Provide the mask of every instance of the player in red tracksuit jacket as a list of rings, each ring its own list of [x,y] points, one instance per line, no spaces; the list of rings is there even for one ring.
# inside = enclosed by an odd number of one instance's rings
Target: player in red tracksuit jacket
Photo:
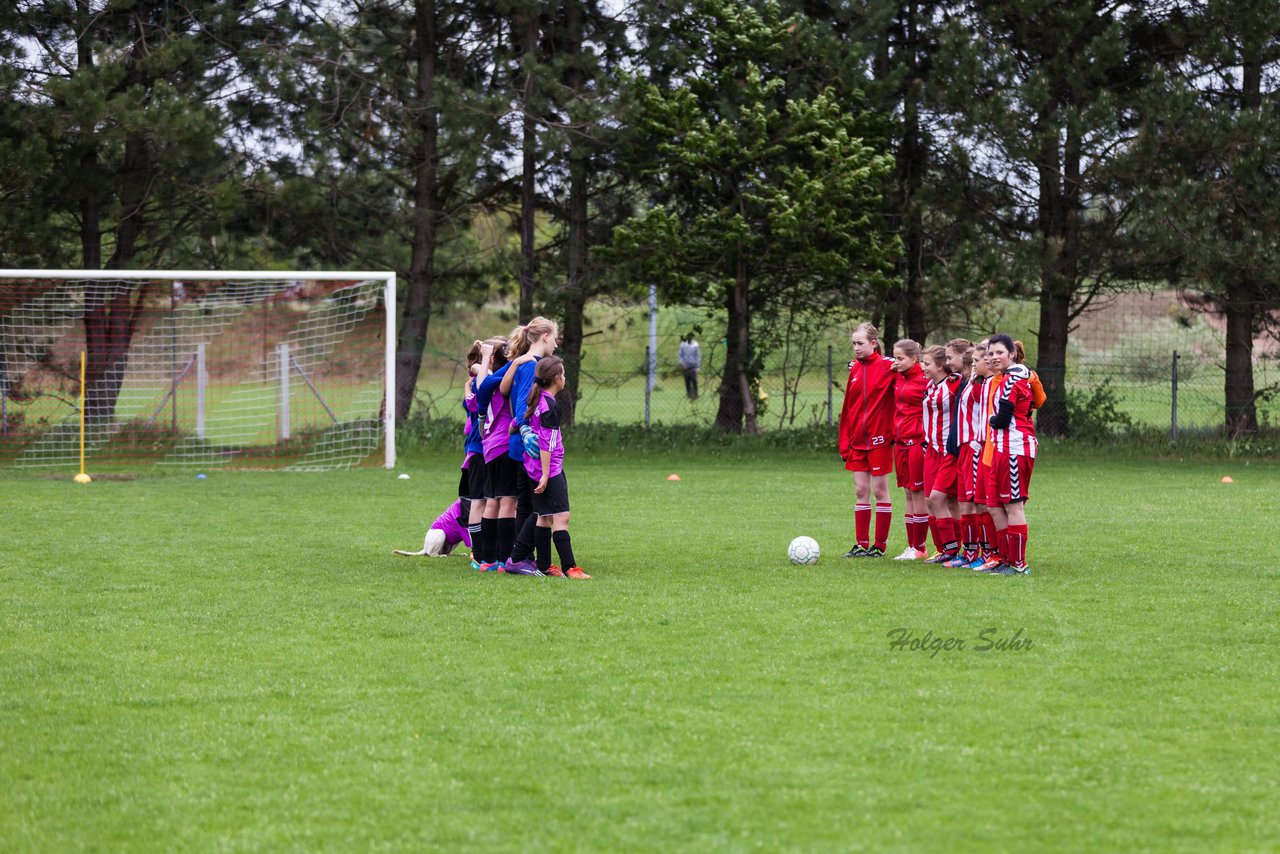
[[[924,462],[925,478],[924,489],[931,514],[930,521],[936,553],[925,561],[929,563],[948,563],[958,556],[959,548],[952,507],[957,491],[957,460],[952,454],[954,431],[954,409],[964,378],[951,372],[947,364],[945,347],[935,346],[924,349],[921,359],[922,369],[930,381],[924,400],[925,454]]]
[[[926,557],[925,546],[929,529],[929,516],[924,487],[924,447],[923,398],[929,382],[919,364],[921,345],[912,339],[902,339],[893,346],[894,370],[899,374],[895,386],[895,418],[893,438],[896,477],[898,486],[904,489],[905,501],[904,515],[908,546],[895,560],[916,560]]]
[[[855,359],[850,364],[849,378],[845,390],[838,435],[839,451],[846,469],[853,472],[856,493],[855,520],[856,544],[842,557],[882,557],[885,552],[892,515],[892,506],[889,498],[887,476],[893,465],[892,438],[894,422],[894,391],[897,374],[892,370],[894,362],[880,352],[878,330],[871,323],[862,323],[851,335]],[[875,540],[870,541],[871,495],[875,491]]]

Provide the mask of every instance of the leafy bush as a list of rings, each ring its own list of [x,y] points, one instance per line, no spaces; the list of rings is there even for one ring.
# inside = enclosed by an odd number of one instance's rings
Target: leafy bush
[[[1118,399],[1108,377],[1099,385],[1088,391],[1068,390],[1066,398],[1069,428],[1072,438],[1090,441],[1102,441],[1120,434],[1132,432],[1136,426],[1131,416],[1119,409]]]

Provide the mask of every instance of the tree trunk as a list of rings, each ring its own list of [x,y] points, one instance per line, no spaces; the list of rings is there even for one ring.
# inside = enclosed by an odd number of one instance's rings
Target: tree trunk
[[[420,137],[416,145],[413,226],[409,275],[399,327],[396,351],[396,424],[404,423],[412,407],[426,339],[433,297],[434,266],[439,218],[437,199],[438,167],[438,118],[434,101],[437,46],[435,8],[434,0],[417,0],[415,10],[417,59],[416,92]]]
[[[101,430],[113,423],[116,403],[122,383],[129,349],[140,320],[150,285],[137,286],[103,282],[87,285],[84,321],[86,360],[85,385],[85,418],[90,427]]]
[[[899,317],[908,337],[922,344],[926,341],[928,329],[921,283],[922,275],[924,236],[923,218],[919,196],[926,167],[927,149],[921,133],[918,106],[921,93],[921,85],[918,53],[917,4],[909,1],[906,5],[905,35],[906,67],[901,93],[903,109],[902,137],[897,160],[900,193],[904,258],[904,271]]]
[[[1228,437],[1257,434],[1258,429],[1253,369],[1253,323],[1256,307],[1246,283],[1238,282],[1229,288],[1225,308],[1226,322],[1225,427]]]
[[[526,322],[533,317],[533,301],[536,277],[536,263],[534,239],[536,188],[536,129],[532,100],[535,83],[535,66],[539,28],[537,13],[532,9],[516,17],[526,74],[522,94],[522,170],[520,227],[521,243],[521,267],[519,277],[520,295],[519,299],[520,321]]]
[[[560,406],[562,427],[571,427],[574,422],[579,385],[587,284],[586,277],[588,254],[587,227],[588,223],[587,144],[585,129],[570,120],[568,160],[569,180],[567,211],[567,268],[566,297],[563,310],[561,354],[565,364],[565,388],[556,396]],[[582,0],[565,0],[565,52],[569,57],[566,82],[574,102],[568,110],[572,120],[574,108],[585,87],[585,75],[581,60],[582,34]]]
[[[1225,426],[1227,435],[1233,437],[1256,434],[1258,429],[1252,355],[1254,318],[1260,309],[1249,282],[1236,273],[1226,284],[1225,314],[1226,318]],[[1261,104],[1262,59],[1256,42],[1251,40],[1242,49],[1241,111],[1257,110]],[[1235,223],[1247,222],[1245,217],[1237,215]]]
[[[1074,241],[1073,228],[1074,218],[1067,215],[1073,193],[1078,194],[1078,185],[1063,192],[1064,184],[1070,185],[1070,181],[1064,179],[1055,108],[1049,108],[1042,116],[1038,129],[1042,142],[1037,164],[1039,176],[1039,206],[1038,215],[1041,245],[1040,317],[1036,368],[1048,399],[1037,415],[1037,428],[1042,434],[1060,436],[1068,434],[1068,423],[1065,402],[1065,368],[1071,303],[1075,288],[1074,259],[1069,251]],[[1074,156],[1068,150],[1065,160],[1071,162]]]
[[[83,149],[80,159],[81,175],[87,186],[82,186],[80,236],[83,270],[98,270],[101,266],[101,204],[97,144],[92,123],[80,126],[81,145]],[[76,29],[82,36],[77,43],[77,69],[82,72],[93,67],[92,40],[87,34],[90,28],[91,14],[88,0],[76,0]],[[88,180],[88,176],[93,176],[93,180]]]
[[[727,295],[726,361],[719,391],[720,397],[716,421],[716,428],[722,432],[742,432],[744,419],[748,433],[758,432],[755,401],[751,390],[748,366],[750,353],[749,277],[746,260],[740,257],[736,263],[735,285]]]

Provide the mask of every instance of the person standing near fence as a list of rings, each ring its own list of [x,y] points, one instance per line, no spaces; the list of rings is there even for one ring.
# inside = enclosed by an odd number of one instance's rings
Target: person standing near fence
[[[698,375],[701,364],[701,355],[700,346],[696,340],[693,333],[688,333],[681,342],[678,353],[678,360],[684,376],[687,397],[692,400],[698,400]]]
[[[839,452],[847,470],[853,472],[856,496],[855,513],[855,544],[843,558],[884,557],[892,516],[887,476],[893,465],[892,435],[894,426],[896,373],[893,369],[894,360],[881,354],[877,328],[871,323],[861,323],[851,335],[855,358],[850,364],[849,380],[846,386],[838,434]],[[873,490],[875,495],[875,540],[870,540],[872,506],[870,502]]]

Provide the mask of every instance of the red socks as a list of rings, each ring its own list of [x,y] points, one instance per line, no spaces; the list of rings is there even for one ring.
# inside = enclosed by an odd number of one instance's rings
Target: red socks
[[[1009,525],[1006,531],[1006,540],[1007,558],[1009,562],[1017,566],[1025,565],[1026,549],[1028,534],[1028,525]]]
[[[871,505],[855,504],[855,521],[856,541],[859,546],[865,549],[869,546],[869,536],[871,516],[872,509]]]
[[[918,515],[906,515],[906,523],[908,546],[921,551],[925,550],[927,540],[929,532],[929,517]]]
[[[958,525],[952,518],[942,518],[930,515],[928,521],[933,537],[935,548],[938,552],[953,552],[957,550],[956,538]]]
[[[892,517],[892,503],[876,503],[875,508],[875,547],[882,551],[886,550]]]

